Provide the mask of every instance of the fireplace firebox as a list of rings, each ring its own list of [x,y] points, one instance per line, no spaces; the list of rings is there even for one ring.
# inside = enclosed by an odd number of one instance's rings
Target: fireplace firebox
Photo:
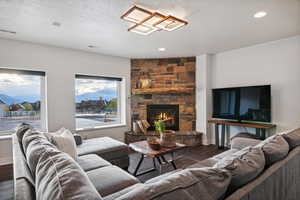
[[[152,105],[147,105],[147,121],[149,122],[150,126],[148,129],[149,130],[155,130],[154,123],[154,121],[160,120],[164,120],[165,121],[166,129],[171,130],[178,131],[179,129],[179,105],[163,104],[150,104]]]

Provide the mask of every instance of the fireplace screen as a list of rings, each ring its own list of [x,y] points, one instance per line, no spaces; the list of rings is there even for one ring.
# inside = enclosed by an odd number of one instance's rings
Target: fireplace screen
[[[164,120],[165,121],[166,129],[171,130],[178,131],[179,129],[179,105],[164,105],[161,104],[157,105],[147,105],[147,120],[151,126],[147,129],[150,130],[155,130],[154,123],[154,121],[160,120]]]

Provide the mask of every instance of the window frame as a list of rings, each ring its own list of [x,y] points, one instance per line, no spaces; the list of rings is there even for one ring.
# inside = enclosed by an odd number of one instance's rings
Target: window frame
[[[74,120],[76,133],[77,132],[91,131],[95,130],[111,128],[118,127],[122,127],[127,126],[126,116],[127,102],[126,81],[126,77],[122,76],[112,75],[93,75],[78,73],[75,74],[74,83]],[[89,127],[78,128],[76,122],[76,93],[76,79],[78,78],[83,78],[81,79],[88,78],[93,80],[97,79],[101,79],[106,80],[104,79],[110,80],[108,79],[115,80],[119,80],[118,93],[118,101],[117,99],[118,105],[118,114],[121,120],[117,123],[110,123],[103,125],[99,126]]]
[[[41,70],[20,69],[8,67],[0,67],[0,74],[3,73],[11,74],[24,75],[40,76],[41,79],[40,84],[40,104],[41,102],[40,109],[40,121],[41,129],[38,131],[48,131],[48,125],[47,106],[46,101],[47,91],[46,82],[47,84],[47,79],[46,72]],[[15,129],[12,129],[8,130],[1,130],[0,133],[0,138],[10,137],[11,135],[15,133]]]

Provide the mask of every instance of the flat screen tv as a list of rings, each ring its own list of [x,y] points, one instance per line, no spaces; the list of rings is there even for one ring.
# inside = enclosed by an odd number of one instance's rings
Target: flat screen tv
[[[264,85],[260,86],[253,86],[243,87],[214,89],[212,89],[213,101],[213,118],[217,118],[234,120],[241,121],[271,122],[271,85]]]

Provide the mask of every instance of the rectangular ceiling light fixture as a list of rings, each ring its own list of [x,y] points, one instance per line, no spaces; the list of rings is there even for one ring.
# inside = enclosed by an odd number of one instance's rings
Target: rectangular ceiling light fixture
[[[172,31],[177,29],[185,25],[187,25],[187,22],[185,21],[172,16],[169,16],[164,19],[163,19],[155,24],[153,25],[156,27],[160,29],[162,29],[168,31]]]
[[[145,9],[135,6],[133,6],[133,7],[126,12],[126,13],[121,16],[121,18],[130,22],[136,23],[140,23],[144,20],[152,15],[152,12],[149,11]]]
[[[154,13],[150,16],[141,22],[141,23],[146,25],[148,26],[155,27],[154,25],[162,20],[166,18],[167,17],[157,12]]]
[[[135,24],[127,30],[129,31],[144,35],[148,35],[155,31],[160,30],[172,31],[177,29],[183,26],[188,24],[188,22],[173,16],[166,16],[158,12],[152,12],[143,8],[141,8],[135,5],[131,8],[124,14],[121,17],[121,19],[131,22],[135,23]]]
[[[134,25],[127,30],[129,31],[140,34],[144,35],[148,35],[157,30],[155,27],[147,26],[143,24],[136,24]]]

